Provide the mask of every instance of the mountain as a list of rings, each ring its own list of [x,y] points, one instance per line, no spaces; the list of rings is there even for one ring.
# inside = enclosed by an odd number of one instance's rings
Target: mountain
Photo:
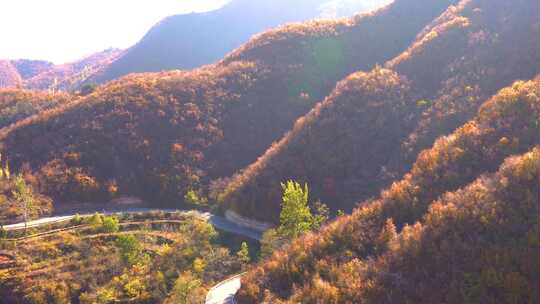
[[[17,70],[10,61],[2,60],[0,60],[0,87],[15,87],[20,85],[22,81],[20,75]]]
[[[27,60],[24,59],[20,60],[15,60],[11,62],[14,66],[22,79],[25,80],[31,78],[48,70],[52,68],[55,65],[52,63],[47,61],[33,60]]]
[[[70,63],[52,66],[44,71],[29,78],[25,78],[24,84],[26,88],[37,90],[45,90],[50,89],[68,91],[73,91],[79,89],[82,84],[89,81],[87,80],[95,74],[100,72],[123,54],[123,51],[118,49],[108,49]]]
[[[328,94],[339,80],[356,70],[370,70],[379,62],[384,62],[398,55],[413,42],[418,32],[444,11],[454,0],[439,0],[426,5],[422,0],[401,0],[381,10],[347,19],[319,21],[284,26],[259,35],[227,56],[219,63],[188,72],[177,71],[152,74],[134,74],[100,87],[95,93],[70,103],[60,110],[46,111],[18,125],[2,136],[3,146],[15,169],[28,162],[38,177],[44,181],[47,194],[62,200],[102,201],[112,195],[124,194],[137,195],[153,201],[174,203],[177,207],[188,191],[193,190],[206,195],[225,178],[254,161],[274,141],[290,128],[295,120],[310,110],[316,102]]]
[[[12,88],[19,87],[31,90],[51,90],[74,91],[80,88],[90,77],[99,72],[114,61],[121,55],[123,51],[116,49],[110,49],[94,54],[74,62],[60,65],[55,65],[51,62],[35,60],[28,60],[24,59],[18,60],[6,60],[0,61],[0,88]]]
[[[538,281],[535,261],[540,253],[537,242],[539,201],[537,184],[540,171],[540,151],[536,148],[540,143],[540,82],[536,81],[520,82],[502,90],[481,107],[476,117],[448,136],[438,139],[432,148],[421,153],[409,173],[382,193],[379,199],[366,202],[349,216],[340,217],[316,233],[310,234],[297,240],[254,269],[243,281],[238,303],[259,303],[265,298],[273,303],[279,303],[278,299],[306,303],[335,303],[350,302],[361,303],[369,299],[377,303],[401,303],[409,300],[418,303],[463,303],[469,301],[477,303],[512,303],[512,298],[527,303],[536,296]],[[516,286],[509,283],[517,279]]]
[[[32,60],[25,60],[1,61],[0,66],[0,88],[22,86],[28,89],[41,90],[50,89],[72,91],[79,89],[85,84],[103,83],[126,75],[130,73],[151,72],[179,69],[190,69],[215,62],[259,32],[287,23],[319,18],[339,18],[370,10],[387,4],[391,0],[372,0],[366,1],[344,0],[304,0],[291,2],[283,0],[275,1],[263,1],[233,0],[222,8],[214,11],[171,16],[156,24],[143,38],[140,42],[127,50],[109,49],[92,55],[72,63],[56,65],[46,61]]]
[[[286,23],[303,21],[320,17],[329,18],[336,18],[350,16],[356,13],[370,10],[390,2],[386,0],[355,1],[351,0],[299,0],[295,1],[279,0],[263,0],[259,1],[241,0],[233,0],[222,8],[209,12],[170,16],[153,27],[142,39],[139,43],[129,49],[117,60],[110,65],[106,70],[91,79],[95,82],[100,83],[115,79],[130,73],[141,72],[154,72],[177,69],[191,69],[216,62],[225,56],[229,52],[238,47],[255,34]]]
[[[221,198],[224,204],[241,215],[264,221],[278,222],[281,198],[281,182],[291,179],[309,183],[313,199],[320,199],[334,209],[352,210],[358,202],[377,195],[380,190],[407,172],[421,150],[427,148],[440,136],[451,132],[472,117],[481,104],[498,90],[518,79],[532,79],[540,70],[540,39],[530,39],[538,35],[537,17],[540,12],[540,6],[526,1],[508,3],[503,1],[463,1],[449,9],[421,32],[410,48],[384,65],[388,70],[378,68],[369,73],[359,72],[341,81],[333,92],[307,115],[299,119],[291,131],[261,157],[230,182]]]

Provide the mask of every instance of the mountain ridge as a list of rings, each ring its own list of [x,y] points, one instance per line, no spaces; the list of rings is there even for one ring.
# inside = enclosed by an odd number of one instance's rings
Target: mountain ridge
[[[372,86],[373,91],[365,94],[350,94],[338,88],[312,112],[298,121],[295,127],[277,144],[272,147],[241,174],[231,181],[221,199],[225,205],[244,216],[274,222],[278,221],[281,188],[279,183],[290,178],[309,183],[315,200],[330,201],[334,209],[352,210],[355,203],[376,195],[379,190],[406,173],[420,151],[430,146],[438,137],[449,133],[472,117],[483,101],[500,89],[518,79],[531,79],[539,70],[540,58],[534,50],[540,49],[540,41],[528,39],[534,32],[535,11],[540,11],[540,6],[527,7],[526,2],[514,3],[475,1],[462,1],[457,5],[451,7],[432,24],[425,29],[409,49],[383,65],[408,81],[410,88],[407,113],[390,119],[392,111],[387,109],[377,113],[365,109],[365,104],[375,92],[382,92],[376,85]],[[494,19],[483,17],[481,12],[492,14]],[[394,133],[388,132],[395,125]],[[489,36],[498,38],[489,41]],[[353,113],[357,116],[346,119]],[[257,212],[262,207],[266,212]]]
[[[427,23],[443,11],[451,0],[440,0],[427,7],[418,0],[400,0],[395,4],[373,13],[339,21],[312,21],[308,26],[317,25],[317,30],[306,33],[298,30],[307,27],[303,25],[289,25],[253,39],[261,46],[250,44],[249,55],[234,53],[222,62],[187,72],[177,71],[153,74],[133,74],[98,88],[96,92],[78,101],[76,105],[49,117],[42,117],[11,131],[3,141],[5,151],[10,154],[14,168],[28,162],[37,174],[53,186],[49,194],[63,194],[63,199],[103,200],[103,196],[113,195],[107,189],[120,189],[120,193],[138,194],[144,197],[163,197],[162,201],[178,201],[189,189],[210,194],[211,185],[253,161],[275,140],[291,127],[294,120],[308,111],[315,102],[331,91],[337,81],[354,70],[371,68],[379,61],[385,61],[401,52]],[[279,63],[266,56],[274,44],[295,48],[299,45],[298,51],[290,56],[281,53]],[[336,49],[332,43],[341,35],[345,37],[343,47]],[[30,147],[23,145],[25,138],[34,138],[35,144]],[[381,38],[368,40],[379,32]],[[403,6],[410,8],[402,13]]]

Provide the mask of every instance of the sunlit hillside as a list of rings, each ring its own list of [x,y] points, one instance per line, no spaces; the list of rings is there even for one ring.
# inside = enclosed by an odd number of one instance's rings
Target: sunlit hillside
[[[411,47],[384,66],[392,71],[382,71],[378,68],[370,73],[356,73],[339,83],[334,92],[308,114],[300,119],[289,133],[229,184],[222,200],[236,211],[249,217],[277,221],[281,194],[280,182],[290,178],[310,183],[314,199],[321,199],[335,209],[351,210],[357,202],[378,194],[380,189],[405,173],[421,150],[430,146],[438,137],[449,133],[472,117],[480,105],[498,90],[518,79],[532,79],[540,69],[540,39],[530,39],[539,33],[536,24],[540,10],[540,6],[527,1],[509,3],[505,1],[478,1],[464,1],[451,7],[440,17],[423,30]]]
[[[407,47],[422,28],[442,12],[452,0],[438,1],[427,7],[420,0],[402,0],[377,12],[352,18],[333,21],[320,21],[285,26],[258,36],[217,64],[192,71],[132,75],[104,86],[74,106],[53,115],[46,113],[31,123],[15,130],[4,139],[4,146],[17,168],[28,161],[37,175],[51,181],[53,190],[50,194],[60,198],[94,200],[99,201],[116,194],[134,194],[163,202],[179,202],[190,189],[206,195],[212,181],[228,176],[255,160],[269,145],[291,127],[293,122],[331,91],[337,81],[352,71],[371,68],[396,56]],[[24,143],[30,138],[36,138],[36,144],[30,147]],[[110,185],[114,185],[118,192],[109,193]]]

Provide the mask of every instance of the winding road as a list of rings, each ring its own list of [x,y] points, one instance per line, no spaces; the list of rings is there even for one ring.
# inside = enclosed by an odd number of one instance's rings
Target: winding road
[[[223,217],[206,212],[201,212],[193,210],[189,211],[170,209],[158,209],[136,208],[125,210],[126,211],[101,212],[101,214],[110,215],[119,215],[137,213],[156,212],[158,211],[171,213],[176,212],[188,216],[193,216],[201,219],[206,220],[216,228],[231,233],[241,235],[254,240],[261,240],[262,236],[261,232],[253,229],[247,228],[236,223],[230,221]],[[42,218],[27,223],[28,228],[37,227],[50,224],[68,221],[77,216],[74,214],[72,215],[65,215]],[[21,230],[25,228],[25,222],[3,226],[4,230]],[[81,214],[80,217],[86,217],[91,216],[95,213],[90,213],[86,214]]]
[[[244,274],[239,274],[228,279],[218,284],[211,289],[209,291],[206,298],[205,304],[236,304],[236,301],[234,297],[236,293],[241,287],[241,278]]]
[[[206,212],[192,211],[186,211],[170,209],[165,210],[159,209],[134,208],[129,210],[113,212],[103,212],[103,214],[110,215],[118,215],[136,213],[157,211],[168,212],[178,212],[188,216],[194,216],[206,220],[213,225],[216,229],[243,236],[255,240],[260,241],[262,237],[262,232],[242,226],[236,223],[230,221],[223,217]],[[243,274],[240,274],[221,282],[209,290],[206,299],[205,304],[236,304],[234,296],[241,286],[241,278]],[[27,223],[28,227],[36,227],[49,224],[68,221],[77,215],[68,215],[56,216],[38,219]],[[7,230],[20,230],[25,228],[25,223],[19,223],[15,224],[3,226]],[[91,216],[93,213],[79,215],[83,217]]]

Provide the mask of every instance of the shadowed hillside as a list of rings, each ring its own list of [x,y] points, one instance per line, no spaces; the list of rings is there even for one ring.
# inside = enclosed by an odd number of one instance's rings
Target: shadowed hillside
[[[492,286],[522,300],[534,295],[532,287],[520,291],[508,290],[509,286],[493,285],[488,284],[504,284],[505,276],[519,277],[520,284],[537,284],[536,274],[509,262],[519,260],[523,262],[521,252],[528,252],[533,257],[537,255],[534,251],[510,250],[516,244],[523,249],[532,247],[507,234],[516,232],[519,237],[527,237],[513,229],[531,229],[538,200],[537,175],[538,151],[507,163],[493,181],[482,179],[465,191],[446,196],[441,203],[433,204],[442,194],[465,187],[483,174],[496,171],[505,158],[525,152],[540,144],[540,82],[519,82],[503,90],[483,105],[476,117],[449,136],[439,139],[432,148],[421,153],[411,171],[401,180],[382,192],[380,199],[365,204],[350,216],[341,217],[318,232],[299,239],[289,247],[277,252],[248,275],[243,281],[239,297],[239,303],[256,303],[264,297],[278,297],[306,303],[316,303],[315,297],[325,303],[362,302],[368,294],[380,297],[383,292],[399,302],[411,296],[421,303],[445,302],[452,303],[463,303],[465,294],[451,294],[456,290],[467,287],[471,281],[479,288],[470,296],[480,304],[500,294],[488,292]],[[382,267],[393,267],[396,272],[409,264],[418,269],[402,276],[379,275],[375,276],[376,280],[369,284],[363,280],[364,267],[372,267],[373,259],[381,262]],[[440,236],[444,252],[428,250],[434,245],[426,239],[425,247],[418,244],[423,229],[458,229]],[[463,213],[458,223],[442,221],[436,226],[432,221],[434,216],[442,216],[445,211],[459,211],[452,204],[475,210]],[[484,275],[493,268],[501,271],[501,281],[486,282]],[[480,258],[483,247],[485,257],[494,257],[498,247],[509,258],[498,261]],[[483,202],[492,206],[494,201],[501,202],[499,212],[482,207]],[[394,243],[394,238],[387,239],[394,229],[401,233],[402,241]],[[461,233],[467,214],[472,216],[470,224],[480,221]],[[464,262],[443,262],[449,254]],[[403,228],[419,221],[427,227]],[[396,278],[405,278],[402,285],[396,285]],[[419,258],[417,264],[407,260],[415,256]],[[460,276],[449,278],[450,272],[459,272]],[[460,280],[464,273],[469,275],[469,280]],[[491,193],[498,196],[495,200],[490,197]],[[463,247],[462,241],[473,247]],[[447,265],[452,269],[439,269]],[[469,235],[465,240],[459,235]],[[419,287],[431,285],[432,289]],[[504,237],[496,231],[504,231]],[[514,303],[509,300],[502,303]]]
[[[132,75],[106,85],[73,106],[52,115],[44,114],[12,132],[2,141],[16,167],[28,161],[37,174],[50,184],[49,193],[65,199],[97,200],[123,193],[143,196],[154,201],[179,201],[189,189],[205,192],[210,181],[226,176],[254,161],[269,145],[291,127],[294,120],[308,111],[319,100],[329,93],[339,79],[356,70],[369,70],[378,62],[385,62],[402,52],[431,20],[442,13],[453,0],[432,1],[428,6],[421,0],[400,0],[384,9],[371,14],[335,21],[320,21],[285,26],[258,36],[218,64],[189,72],[178,72]]]
[[[332,94],[306,116],[298,120],[294,129],[229,184],[222,198],[226,205],[241,214],[262,220],[278,221],[281,193],[280,182],[290,179],[305,181],[311,186],[312,196],[329,204],[334,209],[352,210],[355,203],[377,194],[380,189],[407,172],[420,150],[430,146],[437,137],[449,133],[472,117],[483,101],[500,89],[518,79],[530,79],[540,71],[540,40],[530,37],[539,37],[537,26],[540,4],[527,0],[513,2],[477,0],[462,1],[456,6],[450,8],[423,31],[409,49],[384,65],[395,72],[377,69],[370,73],[357,73],[341,82]],[[399,78],[404,85],[387,86],[392,78]],[[375,76],[381,73],[387,76]]]
[[[355,13],[375,8],[390,2],[389,0],[354,1],[346,0],[299,0],[295,1],[281,0],[262,0],[258,1],[244,0],[233,0],[222,8],[210,12],[171,16],[165,19],[153,27],[140,42],[128,50],[101,73],[94,76],[92,80],[99,83],[118,78],[127,74],[137,72],[156,72],[177,69],[192,69],[207,64],[215,63],[228,53],[242,44],[255,34],[286,23],[303,21],[320,17],[328,17],[335,18],[351,16]]]
[[[27,60],[21,59],[23,60],[15,60],[10,62],[15,66],[22,79],[26,80],[44,72],[52,68],[53,68],[54,64],[50,62],[37,60]]]

